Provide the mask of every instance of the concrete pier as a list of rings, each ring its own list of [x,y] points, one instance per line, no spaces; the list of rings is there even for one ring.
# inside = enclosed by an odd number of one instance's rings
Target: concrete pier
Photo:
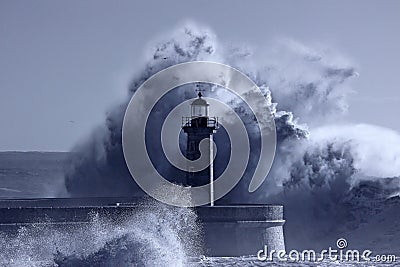
[[[202,230],[202,242],[205,254],[209,256],[235,256],[254,255],[267,244],[269,249],[281,250],[285,249],[283,230],[284,221],[283,216],[283,206],[277,205],[233,205],[229,206],[206,206],[194,208]],[[75,223],[85,223],[89,222],[93,213],[114,218],[124,217],[144,207],[138,199],[90,198],[88,199],[53,199],[19,200],[0,200],[0,231],[6,232],[15,231],[20,226],[39,222],[64,225]]]
[[[283,206],[275,205],[234,205],[230,206],[218,206],[210,207],[208,206],[196,208],[198,216],[201,221],[204,232],[205,253],[210,256],[231,256],[254,255],[267,244],[269,249],[281,250],[285,250],[283,231],[283,226],[285,222],[283,218]]]

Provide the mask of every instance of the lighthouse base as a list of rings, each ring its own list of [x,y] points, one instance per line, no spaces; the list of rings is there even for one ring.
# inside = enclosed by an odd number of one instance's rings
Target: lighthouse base
[[[283,219],[283,206],[275,205],[236,205],[234,206],[224,206],[202,207],[196,208],[197,213],[203,229],[203,239],[205,251],[203,252],[208,256],[233,256],[254,255],[266,245],[270,250],[285,250],[283,230],[283,226],[285,222]]]

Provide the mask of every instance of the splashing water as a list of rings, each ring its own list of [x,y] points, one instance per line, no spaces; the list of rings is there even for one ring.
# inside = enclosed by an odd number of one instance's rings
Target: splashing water
[[[189,257],[201,254],[197,241],[199,232],[196,222],[196,215],[192,210],[180,208],[172,208],[153,203],[153,205],[124,218],[100,218],[98,214],[92,214],[91,222],[57,225],[49,223],[39,223],[20,227],[16,233],[0,234],[0,266],[16,266],[20,267],[27,266],[185,266]]]

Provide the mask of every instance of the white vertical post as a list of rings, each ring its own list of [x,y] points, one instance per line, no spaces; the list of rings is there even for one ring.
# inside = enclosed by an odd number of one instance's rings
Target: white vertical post
[[[213,136],[214,135],[210,134],[210,206],[214,206],[214,186],[213,175],[214,177],[213,168]]]

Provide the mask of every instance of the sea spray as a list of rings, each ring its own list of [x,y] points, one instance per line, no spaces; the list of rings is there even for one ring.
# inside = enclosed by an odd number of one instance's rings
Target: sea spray
[[[242,180],[227,199],[232,202],[251,202],[277,191],[287,177],[281,177],[276,171],[281,169],[288,170],[287,166],[279,166],[280,160],[297,150],[302,142],[293,142],[289,144],[284,140],[301,141],[308,137],[307,126],[329,121],[328,118],[341,116],[345,111],[347,95],[351,92],[346,82],[358,73],[346,60],[338,60],[337,56],[316,50],[292,40],[281,40],[275,44],[263,47],[264,57],[256,56],[247,48],[228,45],[220,42],[212,30],[192,24],[188,24],[176,30],[169,37],[150,48],[146,63],[141,70],[135,73],[128,91],[128,97],[109,111],[104,125],[98,127],[90,137],[75,147],[78,156],[73,161],[65,177],[65,184],[70,196],[121,196],[144,195],[131,178],[123,157],[121,141],[122,123],[126,107],[132,95],[142,83],[158,71],[179,63],[200,60],[215,61],[233,66],[246,74],[260,86],[270,103],[268,108],[275,115],[278,143],[276,164],[265,184],[256,194],[247,194],[248,184],[257,163],[258,154],[257,145],[260,133],[257,125],[254,121],[252,112],[236,97],[225,90],[211,86],[206,90],[206,94],[232,106],[244,122],[249,134],[250,142],[254,147],[251,152],[249,165]],[[155,110],[158,116],[151,116],[152,134],[147,136],[149,154],[157,155],[153,159],[159,159],[160,148],[152,145],[158,143],[157,124],[162,125],[165,116],[176,101],[182,101],[195,96],[193,86],[187,85],[173,91],[172,97],[160,104],[161,109]],[[168,162],[156,162],[163,165],[159,169],[167,170],[164,174],[167,178],[176,177],[174,170]],[[225,169],[226,164],[215,164],[215,172],[220,173]],[[229,143],[227,137],[219,143]]]
[[[115,218],[109,216],[101,217],[93,212],[89,223],[72,223],[64,224],[38,223],[20,227],[16,233],[1,233],[0,240],[1,251],[0,256],[0,266],[16,266],[20,267],[27,266],[185,266],[189,256],[199,256],[201,252],[198,236],[200,230],[197,224],[195,214],[191,209],[169,207],[151,200],[128,216]]]

